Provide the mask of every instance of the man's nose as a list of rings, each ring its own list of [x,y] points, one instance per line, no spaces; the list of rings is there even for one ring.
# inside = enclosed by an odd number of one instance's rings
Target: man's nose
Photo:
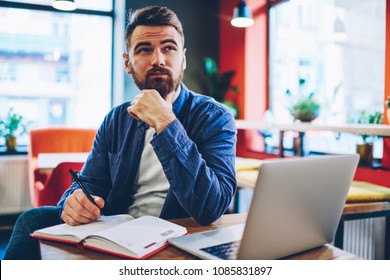
[[[153,53],[152,62],[150,63],[154,66],[161,66],[165,65],[165,58],[162,52],[158,49],[156,49]]]

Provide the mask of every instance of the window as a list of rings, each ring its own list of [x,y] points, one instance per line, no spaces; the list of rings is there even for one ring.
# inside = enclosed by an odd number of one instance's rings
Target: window
[[[43,127],[53,125],[65,125],[77,127],[98,127],[111,106],[112,70],[112,51],[113,47],[112,36],[113,17],[107,13],[107,15],[95,14],[91,10],[88,14],[55,12],[40,10],[38,5],[36,9],[25,9],[21,7],[0,7],[0,115],[4,115],[11,106],[17,112],[25,115],[27,119],[32,121],[31,127]],[[113,6],[111,0],[93,1],[94,10],[109,11]],[[91,8],[92,1],[77,1],[81,9]],[[35,4],[45,4],[50,5],[51,1],[36,0],[31,2]]]
[[[94,10],[101,11],[105,11],[110,12],[113,8],[113,1],[111,0],[92,0],[94,1],[88,0],[76,0],[77,6],[78,8],[83,9]],[[23,0],[15,0],[10,2],[26,3],[27,2],[33,4],[45,5],[50,6],[53,1],[54,0],[27,0],[29,1]]]
[[[316,122],[329,123],[347,123],[356,122],[362,112],[370,114],[383,111],[384,81],[386,0],[358,0],[354,1],[334,0],[320,0],[316,1],[300,0],[291,0],[270,9],[270,108],[276,121],[283,122],[292,121],[292,117],[288,111],[291,100],[286,94],[286,90],[290,91],[292,95],[301,96],[313,92],[315,97],[321,104],[321,113]],[[354,152],[354,146],[350,144],[351,140],[357,142],[361,138],[351,135],[336,135],[325,133],[308,135],[308,149],[326,152]],[[375,156],[380,158],[382,145],[378,143],[374,148]],[[305,81],[304,86],[299,82]]]

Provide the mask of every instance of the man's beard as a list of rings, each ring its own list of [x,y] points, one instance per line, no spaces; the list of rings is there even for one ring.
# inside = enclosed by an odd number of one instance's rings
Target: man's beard
[[[162,67],[154,67],[147,72],[143,80],[132,68],[131,74],[135,83],[140,90],[147,89],[154,89],[160,93],[163,98],[170,93],[176,91],[183,79],[184,72],[183,67],[180,74],[177,79],[174,80],[172,77],[173,75],[171,71]],[[150,78],[154,74],[163,74],[167,75],[167,78]]]

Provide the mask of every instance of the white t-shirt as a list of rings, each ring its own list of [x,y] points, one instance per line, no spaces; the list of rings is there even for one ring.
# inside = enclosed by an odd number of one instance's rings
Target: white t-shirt
[[[139,169],[136,178],[135,183],[137,190],[134,196],[134,203],[129,208],[129,214],[136,218],[144,215],[159,216],[169,188],[169,183],[162,168],[161,164],[156,155],[150,142],[155,132],[155,128],[149,127],[146,132],[144,147],[141,158]]]

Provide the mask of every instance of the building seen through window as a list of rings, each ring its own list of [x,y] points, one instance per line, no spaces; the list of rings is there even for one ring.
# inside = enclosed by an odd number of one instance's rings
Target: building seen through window
[[[290,0],[270,9],[270,108],[274,121],[281,122],[292,122],[293,118],[288,110],[293,96],[297,98],[313,93],[315,98],[321,105],[320,116],[313,122],[333,124],[356,123],[363,112],[367,114],[383,113],[385,44],[386,0],[358,0],[354,1],[336,0],[320,0],[316,1]],[[309,150],[325,152],[354,152],[354,147],[351,143],[360,141],[360,137],[346,134],[340,135],[326,132],[320,133],[308,133],[306,144]],[[382,152],[381,139],[375,138],[375,157],[380,157]],[[290,96],[285,94],[288,89]]]
[[[11,106],[16,112],[23,115],[33,123],[29,127],[43,127],[55,125],[79,127],[98,127],[111,106],[112,37],[112,18],[107,16],[65,13],[0,7],[0,115],[4,116]],[[46,2],[42,0],[34,2]]]

